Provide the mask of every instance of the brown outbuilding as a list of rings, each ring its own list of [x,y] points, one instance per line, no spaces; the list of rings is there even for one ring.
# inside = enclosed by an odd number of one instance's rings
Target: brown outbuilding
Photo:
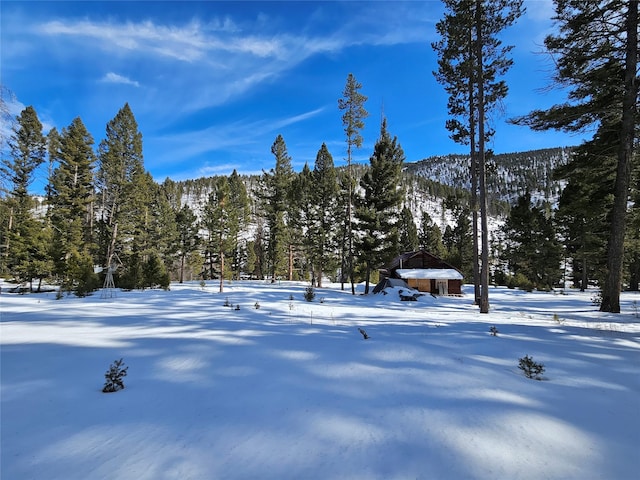
[[[463,275],[459,270],[438,257],[424,250],[405,253],[393,259],[381,273],[381,277],[404,280],[408,286],[420,291],[437,295],[462,295],[462,289]]]

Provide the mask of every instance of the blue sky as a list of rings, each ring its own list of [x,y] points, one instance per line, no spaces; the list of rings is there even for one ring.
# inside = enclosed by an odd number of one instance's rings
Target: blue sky
[[[378,134],[382,111],[387,118],[390,133],[397,136],[410,162],[434,155],[467,152],[467,147],[452,143],[445,128],[447,96],[432,74],[438,58],[429,45],[438,38],[434,27],[444,11],[440,1],[379,2],[263,2],[82,1],[14,2],[1,1],[1,84],[15,94],[11,112],[17,113],[27,105],[33,105],[45,127],[62,129],[79,115],[98,144],[108,122],[126,102],[130,104],[143,136],[145,166],[158,182],[168,177],[177,180],[228,173],[258,173],[275,165],[270,148],[278,133],[283,135],[297,172],[307,161],[312,167],[318,150],[325,141],[337,165],[345,164],[346,146],[338,103],[348,74],[353,72],[368,97],[363,147],[355,155],[356,162],[367,162]],[[496,134],[491,146],[498,153],[577,144],[582,138],[554,132],[540,133],[505,124],[506,118],[563,101],[563,92],[543,90],[550,84],[551,63],[540,52],[543,38],[551,29],[552,2],[546,0],[526,0],[527,14],[504,35],[504,43],[514,45],[514,66],[506,78],[511,91],[500,109],[491,115]]]

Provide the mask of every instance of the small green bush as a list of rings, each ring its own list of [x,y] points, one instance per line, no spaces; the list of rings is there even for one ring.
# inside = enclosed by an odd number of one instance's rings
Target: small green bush
[[[311,286],[305,288],[304,298],[307,302],[311,302],[314,300],[315,296],[316,295],[313,287]]]
[[[532,358],[526,355],[519,359],[519,367],[524,373],[527,378],[533,378],[531,379],[541,380],[541,376],[545,369],[544,365],[540,363],[535,362]]]

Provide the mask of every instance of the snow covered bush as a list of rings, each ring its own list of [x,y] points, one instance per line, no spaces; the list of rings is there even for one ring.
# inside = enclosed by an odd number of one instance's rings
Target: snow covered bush
[[[123,379],[127,374],[128,366],[124,367],[124,363],[122,358],[113,363],[105,374],[105,384],[101,392],[108,393],[116,392],[125,388],[123,381]]]
[[[492,326],[491,325],[490,329],[489,329],[492,336],[497,336],[497,335],[499,332],[497,328],[498,327]]]
[[[532,378],[537,380],[541,380],[541,376],[545,369],[543,364],[535,362],[532,358],[527,355],[519,359],[519,367],[524,373],[527,378]]]

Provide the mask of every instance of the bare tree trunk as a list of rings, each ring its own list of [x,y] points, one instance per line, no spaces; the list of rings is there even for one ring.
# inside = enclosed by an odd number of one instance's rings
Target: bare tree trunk
[[[223,293],[224,287],[224,276],[225,260],[224,253],[221,247],[220,252],[220,273],[219,292]]]
[[[478,160],[479,192],[482,246],[481,255],[480,287],[481,291],[480,298],[480,313],[489,313],[488,281],[489,277],[488,254],[488,232],[487,209],[486,186],[485,140],[485,119],[484,96],[484,74],[482,44],[483,46],[482,25],[482,4],[481,0],[476,0],[476,9],[475,14],[476,26],[476,50],[478,97]]]
[[[288,273],[288,279],[289,281],[293,281],[293,265],[294,261],[293,256],[293,244],[289,244]]]
[[[625,57],[625,83],[622,110],[622,121],[620,135],[620,142],[617,155],[618,159],[614,192],[614,201],[612,213],[611,232],[608,245],[607,274],[604,286],[600,311],[615,313],[620,313],[620,293],[622,285],[622,274],[627,205],[628,199],[635,132],[635,120],[637,109],[638,84],[636,74],[638,50],[638,0],[630,0],[626,21],[627,43]]]
[[[182,252],[181,256],[180,273],[179,282],[181,285],[184,281],[184,274],[185,258],[186,256],[184,252]]]
[[[351,157],[351,146],[349,143],[348,150],[348,203],[347,207],[348,237],[348,268],[351,285],[352,295],[355,295],[355,290],[353,270],[353,242],[352,219],[352,207],[353,187]]]
[[[470,69],[469,90],[469,126],[470,148],[471,188],[472,233],[473,235],[473,273],[474,295],[474,304],[480,305],[481,296],[480,281],[479,254],[478,225],[478,164],[476,150],[476,134],[474,80],[473,68]],[[473,49],[472,32],[470,28],[469,33],[469,57],[473,59],[472,47]]]

